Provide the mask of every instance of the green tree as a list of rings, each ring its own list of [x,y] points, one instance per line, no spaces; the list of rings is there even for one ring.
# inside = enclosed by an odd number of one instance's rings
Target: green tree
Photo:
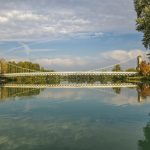
[[[121,68],[121,67],[118,63],[117,65],[115,65],[113,69],[111,70],[113,71],[117,71],[115,72],[119,71],[118,72],[123,70]]]
[[[150,0],[134,0],[135,8],[135,9],[137,13],[137,21],[136,19],[137,25],[137,30],[144,33],[143,42],[144,45],[146,49],[150,49]]]
[[[125,71],[130,72],[135,72],[137,70],[134,68],[129,68]]]
[[[1,73],[7,73],[8,66],[5,60],[3,59],[0,60]]]

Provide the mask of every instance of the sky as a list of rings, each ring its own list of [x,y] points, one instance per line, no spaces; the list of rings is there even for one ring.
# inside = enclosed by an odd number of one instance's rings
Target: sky
[[[138,55],[143,55],[144,48],[141,41],[143,34],[136,32],[136,14],[134,8],[133,0],[0,0],[0,52],[1,58],[4,58],[8,60],[23,61],[27,60],[36,63],[38,63],[47,68],[62,71],[82,70],[86,71],[100,68],[131,59],[133,59]],[[132,67],[131,64],[135,67],[136,61],[132,60],[127,65]]]

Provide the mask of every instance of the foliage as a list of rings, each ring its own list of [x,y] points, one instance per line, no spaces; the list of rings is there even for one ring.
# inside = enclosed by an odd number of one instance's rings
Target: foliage
[[[134,68],[129,68],[125,71],[129,72],[133,72],[138,71]]]
[[[121,76],[122,77],[117,76],[119,77],[115,76],[111,76],[99,75],[95,76],[97,75],[77,75],[79,76],[73,75],[69,75],[71,76],[66,76],[66,77],[61,79],[64,81],[67,81],[69,83],[86,83],[90,84],[97,83],[105,84],[110,83],[120,83],[125,81],[125,77]]]
[[[150,75],[149,76],[145,76],[140,80],[145,83],[149,83],[150,85]]]
[[[121,68],[121,67],[118,63],[117,65],[115,65],[113,69],[111,70],[113,71],[117,71],[115,72],[119,71],[118,72],[123,70]]]
[[[149,75],[150,73],[150,64],[147,64],[146,61],[143,61],[140,65],[140,73],[142,73],[144,75]]]
[[[8,68],[8,64],[4,62],[6,61],[3,59],[1,59],[0,62],[0,67],[1,71],[0,69],[1,73],[7,73]]]
[[[26,61],[21,61],[17,63],[17,62],[14,61],[6,62],[4,59],[0,61],[1,68],[1,72],[2,74],[5,73],[27,72],[42,71],[48,71],[46,72],[51,71],[51,72],[54,70],[47,70],[42,67],[38,64]],[[7,79],[10,81],[15,81],[17,83],[34,83],[38,84],[43,83],[49,83],[53,84],[56,83],[60,83],[60,81],[58,77],[57,76],[53,76],[49,77],[47,76],[44,76],[40,77],[17,77]]]
[[[144,33],[143,43],[146,49],[150,49],[150,0],[134,0],[135,5],[135,9],[137,13],[137,21],[136,19],[137,25],[137,30]]]
[[[1,67],[1,73],[14,73],[19,72],[17,73],[22,72],[27,72],[42,71],[54,71],[52,70],[47,70],[40,66],[39,64],[30,62],[28,61],[21,61],[17,63],[18,62],[12,61],[6,62],[4,59],[0,61]]]

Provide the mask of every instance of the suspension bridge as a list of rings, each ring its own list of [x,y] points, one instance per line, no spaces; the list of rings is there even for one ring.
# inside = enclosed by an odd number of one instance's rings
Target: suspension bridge
[[[100,72],[96,71],[98,72],[38,72],[22,73],[11,73],[1,74],[2,77],[16,77],[21,76],[19,77],[32,76],[54,76],[56,75],[61,76],[76,75],[74,76],[81,75],[103,75],[118,76],[131,76],[136,75],[139,73],[137,72]]]
[[[0,87],[13,88],[27,88],[31,89],[29,88],[34,89],[32,88],[36,89],[51,88],[70,88],[68,89],[73,88],[134,88],[138,87],[138,85],[129,83],[121,83],[115,84],[115,83],[113,84],[6,84],[0,85]]]
[[[100,76],[98,75],[109,76],[131,76],[138,75],[138,71],[132,71],[134,72],[126,71],[104,71],[104,69],[106,69],[114,67],[116,64],[109,66],[98,69],[87,71],[77,71],[67,72],[69,71],[61,72],[55,72],[45,71],[33,70],[28,68],[24,68],[10,63],[5,61],[9,66],[9,70],[11,71],[4,73],[2,73],[2,69],[3,69],[1,65],[0,66],[0,77],[7,77],[5,78],[12,77],[18,77],[41,76],[66,76],[73,75],[78,76],[83,75],[87,76],[89,75],[94,76],[92,75]],[[138,68],[142,60],[143,59],[139,56],[137,60],[137,68]],[[15,68],[15,72],[11,72],[12,68]],[[121,63],[125,63],[128,61],[125,61]],[[131,59],[127,60],[130,61],[130,60]]]

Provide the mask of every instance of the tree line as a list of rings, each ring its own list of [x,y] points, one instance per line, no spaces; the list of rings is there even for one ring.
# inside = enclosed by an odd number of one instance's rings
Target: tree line
[[[0,61],[1,73],[10,73],[23,72],[27,72],[42,71],[55,71],[53,70],[48,70],[43,67],[42,68],[39,64],[30,62],[28,61],[19,61],[21,62],[10,61],[6,62],[5,60],[2,60]]]

